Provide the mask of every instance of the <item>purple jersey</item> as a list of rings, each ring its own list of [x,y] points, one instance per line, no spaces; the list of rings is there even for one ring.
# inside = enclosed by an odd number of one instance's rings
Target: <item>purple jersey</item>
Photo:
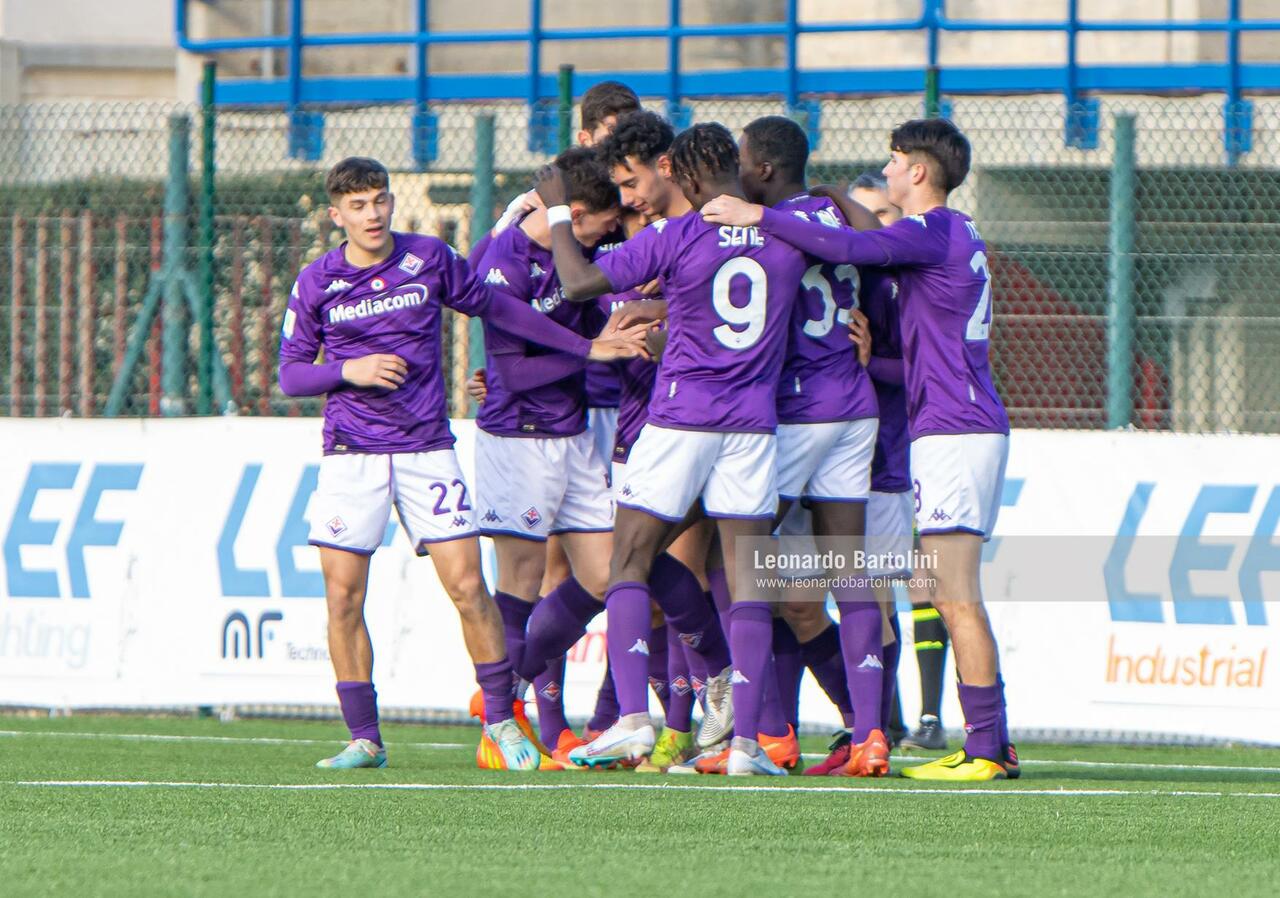
[[[558,437],[575,435],[586,429],[585,362],[517,337],[486,320],[484,326],[487,394],[477,416],[477,426],[489,434],[517,437]],[[533,242],[519,226],[511,226],[494,237],[475,268],[490,288],[525,302],[559,324],[584,336],[597,317],[592,305],[567,302],[554,269],[551,252]],[[568,369],[565,376],[531,388],[525,383],[508,383],[502,368],[512,355],[519,358],[560,357]]]
[[[898,301],[898,285],[893,273],[888,269],[864,268],[861,272],[860,307],[868,318],[872,341],[873,360],[884,360],[899,368],[894,379],[872,379],[879,409],[879,425],[871,472],[871,489],[878,492],[902,492],[912,488],[909,473],[909,441],[907,428],[906,391],[901,376],[902,353]]]
[[[885,228],[862,232],[824,228],[766,208],[760,227],[823,259],[863,265],[893,266],[898,272],[910,439],[932,434],[1009,433],[1008,416],[992,380],[988,358],[991,320],[991,289],[985,241],[968,215],[938,206],[924,214],[907,217]]]
[[[654,362],[639,357],[615,362],[619,383],[618,416],[612,460],[621,463],[626,463],[631,448],[648,418],[648,410],[658,369]],[[627,302],[661,298],[656,296],[645,296],[636,288],[620,294],[605,294],[598,299],[608,314]]]
[[[329,392],[324,411],[324,452],[404,453],[430,451],[452,447],[454,439],[449,427],[440,356],[441,302],[467,315],[478,316],[488,309],[492,296],[461,256],[438,238],[393,232],[394,249],[388,259],[364,269],[350,265],[344,257],[345,242],[304,268],[294,285],[283,322],[280,360],[312,363],[323,346],[326,361],[343,361],[377,353],[393,353],[404,359],[408,368],[404,384],[394,391],[367,389],[344,384]]]
[[[865,371],[858,361],[856,349],[849,338],[848,325],[851,310],[858,307],[859,270],[850,264],[832,265],[810,257],[790,323],[787,353],[778,388],[777,403],[778,421],[787,424],[817,423],[877,417],[876,393]],[[836,229],[847,224],[831,199],[802,194],[777,204],[774,208]]]
[[[620,363],[612,362],[589,362],[586,369],[586,384],[587,404],[589,408],[618,408],[621,394]],[[619,228],[602,240],[595,249],[596,259],[618,247],[626,240],[626,234]],[[614,307],[615,297],[609,293],[596,300],[606,322]]]
[[[659,366],[647,421],[664,427],[710,431],[771,433],[777,429],[776,395],[791,313],[806,266],[803,255],[781,240],[769,238],[753,227],[718,226],[704,221],[696,211],[677,218],[655,222],[597,263],[616,293],[660,277],[668,308],[668,342]]]

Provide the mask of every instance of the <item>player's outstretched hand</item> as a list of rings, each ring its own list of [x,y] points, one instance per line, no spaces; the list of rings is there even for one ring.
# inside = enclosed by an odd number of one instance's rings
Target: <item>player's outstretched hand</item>
[[[548,207],[567,204],[567,192],[564,181],[563,172],[553,164],[542,166],[535,178],[535,191],[543,203]]]
[[[667,304],[665,300],[649,299],[628,302],[623,304],[611,314],[601,336],[616,336],[618,332],[639,323],[652,324],[665,320],[667,316]]]
[[[861,310],[854,309],[849,323],[850,339],[856,345],[860,364],[864,367],[868,365],[871,357],[872,341],[869,325],[869,320]]]
[[[475,371],[469,380],[468,378],[465,386],[467,394],[478,404],[483,404],[487,395],[487,384],[486,380],[485,369],[481,368]]]
[[[809,188],[809,195],[816,197],[835,198],[839,197],[843,198],[849,196],[849,185],[847,181],[840,184],[824,184],[814,185]]]
[[[342,368],[342,376],[346,382],[358,387],[394,390],[403,384],[407,373],[407,364],[400,356],[379,353],[344,361]]]
[[[719,195],[703,206],[701,213],[704,220],[717,224],[746,227],[758,225],[762,217],[763,207],[729,195]]]
[[[591,348],[588,358],[593,361],[610,361],[637,357],[646,358],[650,357],[645,348],[644,339],[652,324],[648,323],[639,323],[627,327],[615,329],[614,334],[610,336],[603,335],[592,341]]]

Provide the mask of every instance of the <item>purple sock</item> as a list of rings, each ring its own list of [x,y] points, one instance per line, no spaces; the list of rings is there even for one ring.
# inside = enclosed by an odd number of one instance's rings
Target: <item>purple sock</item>
[[[856,745],[864,742],[872,730],[883,729],[880,714],[884,675],[881,608],[875,600],[851,600],[851,596],[864,592],[869,593],[869,589],[855,587],[837,590],[837,607],[840,613],[840,637],[847,681],[854,715],[853,740]]]
[[[774,618],[772,647],[781,713],[788,724],[798,729],[798,716],[799,696],[804,667],[799,644],[789,624],[781,618]]]
[[[604,610],[604,606],[571,577],[561,583],[534,606],[526,624],[523,654],[515,670],[525,679],[531,681],[541,674],[552,661],[565,653],[585,634],[587,626],[596,615]]]
[[[1009,735],[1008,726],[1007,709],[1005,697],[1005,685],[1001,674],[997,673],[997,680],[996,685],[999,691],[1000,713],[1000,723],[999,732],[1002,749],[1011,744]]]
[[[534,604],[504,592],[495,592],[494,598],[503,621],[504,635],[507,651],[507,658],[511,663],[513,668],[518,668],[523,656],[528,621],[534,609]]]
[[[666,630],[668,666],[667,673],[669,698],[666,707],[666,717],[665,722],[667,727],[682,732],[690,732],[694,697],[694,688],[691,681],[691,665],[688,656],[701,657],[686,648],[675,628],[667,625]]]
[[[486,724],[498,723],[514,717],[512,705],[515,692],[515,685],[511,666],[507,658],[497,662],[475,663],[476,680],[483,693]]]
[[[650,651],[648,667],[648,684],[658,699],[665,715],[668,707],[669,697],[668,658],[667,625],[664,623],[651,628],[648,644]]]
[[[731,626],[730,619],[730,610],[732,601],[727,581],[726,570],[722,569],[707,570],[707,577],[714,606],[721,622],[723,633],[728,634]]]
[[[730,638],[733,666],[732,679],[735,733],[755,740],[760,730],[761,713],[766,691],[766,677],[774,675],[770,669],[772,625],[772,610],[768,602],[749,601],[734,603],[730,610],[731,623]]]
[[[730,664],[729,652],[723,629],[715,615],[711,613],[705,601],[705,595],[693,573],[670,555],[664,553],[654,560],[649,580],[651,592],[666,617],[668,624],[677,628],[681,640],[695,651],[706,657],[708,667],[718,673]]]
[[[380,746],[382,745],[378,719],[376,692],[371,682],[353,681],[338,681],[336,687],[339,703],[344,720],[350,732],[352,740],[367,739]]]
[[[533,680],[534,693],[539,719],[539,730],[543,744],[552,749],[556,747],[561,733],[569,727],[564,713],[563,696],[563,686],[566,660],[563,655],[546,665],[544,671]]]
[[[606,606],[608,614],[608,655],[617,694],[620,715],[648,713],[647,681],[650,650],[648,643],[651,631],[650,595],[646,585],[638,582],[623,582],[611,586],[606,595]]]
[[[619,711],[615,685],[612,674],[612,667],[606,666],[605,674],[597,694],[597,700],[593,715],[587,725],[589,729],[600,733],[617,722]]]
[[[838,625],[833,622],[816,637],[800,645],[802,659],[820,686],[840,712],[845,727],[851,728],[853,724],[853,714],[842,656]]]
[[[895,639],[893,643],[883,647],[884,663],[884,672],[882,688],[881,711],[881,721],[887,724],[891,719],[891,712],[895,698],[897,683],[896,679],[901,653],[901,631],[896,612],[890,610],[889,619]]]
[[[960,702],[965,719],[966,739],[964,749],[969,756],[998,761],[1004,760],[1001,742],[1001,705],[999,684],[981,687],[960,683],[958,687]]]
[[[771,651],[767,660],[764,678],[764,685],[757,728],[758,733],[770,736],[783,737],[787,735],[789,729],[780,694],[778,676],[775,661]]]

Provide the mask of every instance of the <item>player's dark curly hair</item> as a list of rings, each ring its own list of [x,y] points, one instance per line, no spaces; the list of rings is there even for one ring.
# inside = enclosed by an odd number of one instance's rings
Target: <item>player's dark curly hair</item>
[[[601,162],[593,150],[581,147],[573,147],[556,156],[555,163],[564,173],[568,202],[582,202],[590,212],[601,212],[618,207],[621,203],[619,190],[612,181],[608,170]]]
[[[744,133],[748,140],[752,158],[760,162],[769,162],[783,181],[803,182],[809,151],[808,139],[803,129],[792,119],[782,116],[773,115],[755,119],[744,128]]]
[[[598,125],[610,116],[619,116],[641,109],[640,100],[631,88],[618,81],[604,81],[590,87],[583,95],[580,109],[582,129],[589,132],[594,131]]]
[[[389,185],[389,174],[385,166],[373,158],[353,156],[343,159],[332,167],[326,175],[325,186],[331,202],[335,202],[343,196],[368,190],[380,190],[387,189]]]
[[[931,169],[931,179],[935,186],[949,193],[962,184],[970,170],[971,148],[968,140],[950,120],[940,118],[910,120],[896,127],[891,134],[890,149],[908,155],[923,154],[936,163]]]
[[[677,135],[670,148],[671,169],[673,178],[686,179],[695,177],[700,173],[715,178],[733,178],[739,174],[739,154],[737,145],[732,135],[724,125],[714,122],[696,124]]]
[[[652,165],[658,157],[670,150],[675,135],[672,127],[666,119],[651,111],[641,110],[620,116],[612,134],[601,143],[597,149],[602,162],[608,167],[626,165],[627,157],[633,157],[645,165]]]

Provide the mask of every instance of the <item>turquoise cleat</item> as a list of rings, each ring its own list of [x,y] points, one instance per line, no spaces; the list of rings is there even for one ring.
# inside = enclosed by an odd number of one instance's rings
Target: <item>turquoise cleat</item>
[[[332,769],[387,768],[387,755],[384,748],[367,739],[357,739],[349,743],[345,749],[335,756],[318,761],[315,767]]]

